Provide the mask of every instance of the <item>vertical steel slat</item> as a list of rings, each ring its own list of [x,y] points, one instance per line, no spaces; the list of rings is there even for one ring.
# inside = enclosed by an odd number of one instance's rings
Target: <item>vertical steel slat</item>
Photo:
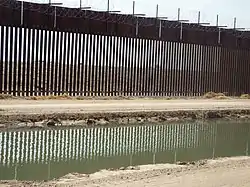
[[[70,60],[70,53],[72,49],[70,48],[71,44],[71,37],[72,33],[71,32],[67,32],[67,40],[66,49],[68,49],[64,52],[67,53],[66,62],[66,76],[65,85],[65,89],[63,89],[63,92],[67,94],[69,93],[70,89],[70,81],[69,83],[70,79],[69,76],[71,76],[70,72],[71,64],[73,62],[70,62],[71,58]]]
[[[4,79],[3,74],[4,70],[3,63],[4,63],[3,59],[4,53],[3,55],[4,41],[4,26],[0,25],[0,92],[2,95],[3,91],[4,85],[3,87],[4,81],[3,81]]]
[[[197,60],[198,58],[198,63],[194,63],[196,62],[193,60],[192,73],[191,79],[192,83],[192,92],[195,92],[201,94],[203,93],[203,82],[204,78],[203,73],[203,59],[204,53],[201,45],[196,45],[192,44],[192,54],[196,55],[196,54],[198,55]],[[193,79],[197,80],[194,83]],[[195,86],[196,82],[198,83],[196,87]],[[198,69],[197,67],[199,67],[199,69]],[[199,70],[197,71],[196,71],[197,69]],[[195,90],[193,89],[196,88]]]
[[[132,96],[133,96],[134,92],[134,88],[133,81],[135,77],[134,73],[135,65],[135,58],[136,52],[135,54],[136,43],[135,38],[131,38],[131,49],[130,64],[130,77],[129,86],[130,90],[129,95]]]
[[[9,67],[8,80],[9,84],[8,87],[9,85],[8,89],[8,91],[9,89],[8,94],[12,94],[13,92],[13,85],[14,87],[13,82],[14,84],[13,79],[13,68],[12,70],[14,61],[13,56],[13,49],[14,45],[13,47],[14,40],[13,42],[14,38],[14,27],[10,27],[10,44],[9,48],[10,46],[9,57]]]
[[[95,68],[96,64],[95,60],[96,61],[95,57],[96,53],[96,48],[95,44],[96,40],[96,35],[92,35],[91,37],[92,41],[92,46],[91,44],[92,53],[91,51],[92,57],[92,62],[93,62],[91,66],[91,96],[95,96],[95,83],[93,82],[97,81],[93,78],[95,78]]]
[[[72,96],[73,96],[73,91],[74,93],[73,86],[73,79],[75,76],[74,72],[75,66],[74,49],[75,51],[75,33],[73,32],[71,33],[70,42],[70,56],[69,60],[70,58],[69,67],[70,65],[69,72],[70,70],[69,75],[69,95]]]
[[[190,76],[191,72],[192,62],[190,59],[191,53],[190,55],[191,51],[191,45],[189,44],[187,44],[186,60],[186,72],[185,85],[185,89],[188,97],[189,96],[194,96],[194,94],[195,93],[191,92],[190,85]]]
[[[57,63],[57,58],[56,58],[58,51],[58,49],[56,45],[58,34],[56,31],[57,30],[52,30],[51,33],[51,38],[52,36],[51,41],[51,58],[52,56],[50,63],[50,70],[49,74],[50,78],[50,84],[49,86],[50,94],[54,95],[58,94],[54,91],[56,91],[56,85],[57,87],[56,83],[55,78],[56,77],[58,76],[55,71],[57,67],[55,67]],[[56,53],[55,51],[56,48]]]
[[[100,84],[101,82],[100,75],[101,71],[100,73],[101,62],[100,58],[101,54],[100,51],[100,35],[97,35],[96,38],[96,49],[95,58],[96,62],[95,71],[95,96],[100,96],[101,91],[100,88]]]
[[[125,48],[126,50],[125,43],[125,37],[121,37],[121,48],[120,52],[121,52],[120,56],[121,54],[120,59],[121,63],[120,64],[120,69],[119,67],[120,71],[120,82],[119,80],[120,85],[119,89],[122,95],[124,96],[124,79],[125,79],[124,75],[125,59]]]
[[[163,77],[164,73],[163,75],[164,67],[165,51],[165,41],[160,41],[160,59],[159,63],[160,61],[159,76],[159,80],[158,84],[159,92],[160,93],[159,96],[165,96],[164,87],[164,75]]]
[[[166,55],[165,59],[164,64],[165,62],[164,78],[165,76],[165,90],[166,94],[164,95],[169,96],[170,96],[170,81],[169,83],[170,79],[170,75],[171,61],[170,51],[171,49],[171,42],[166,42],[165,57]]]
[[[183,43],[179,43],[178,41],[177,46],[178,46],[177,49],[177,55],[178,53],[177,58],[177,67],[176,65],[177,72],[176,70],[177,75],[176,80],[177,96],[180,96],[181,78],[181,71],[180,66],[181,68],[182,53],[182,49]]]
[[[99,81],[98,84],[98,90],[99,94],[97,95],[102,96],[103,94],[103,81],[104,83],[103,76],[103,72],[104,60],[103,49],[104,51],[103,42],[103,36],[99,35],[98,37],[99,37],[98,41],[99,40],[98,46],[99,44],[98,56],[99,54],[98,62],[99,60],[98,65],[99,63],[98,70]]]
[[[54,65],[55,63],[54,69],[55,67],[54,76],[54,88],[53,88],[55,96],[56,95],[60,95],[60,79],[61,79],[60,77],[62,72],[61,71],[61,65],[62,61],[61,57],[62,49],[62,32],[56,31],[55,50],[54,48],[55,52],[55,61]]]
[[[17,27],[12,28],[14,29],[15,33],[14,51],[13,61],[14,65],[13,70],[13,95],[16,96],[17,96],[17,72],[18,56],[18,36],[19,32],[18,34],[19,28]],[[2,61],[0,60],[0,78],[1,76],[1,67]],[[0,58],[1,60],[1,50],[0,51]],[[1,49],[1,44],[0,43],[0,47]],[[1,89],[0,87],[0,91],[1,93]],[[1,29],[0,31],[1,33]],[[1,85],[1,81],[0,83]]]
[[[27,52],[27,57],[26,72],[26,79],[25,92],[26,90],[25,95],[28,96],[29,96],[30,92],[29,88],[30,82],[30,74],[31,58],[31,29],[27,29],[27,49],[28,47]]]
[[[161,92],[160,94],[160,90],[159,87],[161,82],[160,81],[160,70],[161,66],[160,62],[161,58],[160,59],[161,55],[161,46],[162,48],[160,41],[158,40],[156,40],[156,60],[155,58],[156,65],[155,69],[156,73],[155,82],[155,96],[160,96]]]
[[[113,43],[112,36],[108,36],[108,44],[107,49],[108,47],[108,53],[106,54],[107,56],[108,61],[107,62],[107,90],[108,96],[111,96],[111,76],[112,56],[113,56],[112,51],[112,47]]]
[[[131,50],[133,50],[132,47],[132,38],[128,38],[127,49],[128,49],[127,52],[129,52],[125,55],[127,55],[127,67],[126,67],[128,75],[127,74],[126,86],[127,96],[130,96],[130,92],[131,88],[130,86],[131,72],[131,68],[132,70],[131,64],[132,60],[131,59],[132,57]]]
[[[180,83],[181,77],[181,71],[180,69],[181,65],[182,51],[182,47],[183,43],[178,42],[177,45],[177,56],[176,71],[176,78],[175,85],[176,83],[177,96],[180,96],[180,91],[181,81]]]
[[[75,42],[74,49],[73,53],[74,52],[73,69],[74,74],[72,75],[73,79],[72,86],[73,91],[72,89],[72,95],[75,96],[78,94],[77,86],[76,85],[78,81],[77,70],[78,72],[78,55],[79,51],[78,46],[79,42],[78,44],[79,35],[78,33],[74,33],[75,37],[73,39]]]
[[[85,56],[85,48],[86,50],[85,43],[85,34],[81,34],[82,39],[81,42],[82,49],[81,50],[82,53],[81,57],[82,61],[81,62],[81,75],[80,73],[81,79],[81,83],[80,88],[81,92],[81,96],[85,95],[85,83],[86,85],[85,76],[85,66],[86,68],[85,63],[86,65]]]
[[[136,62],[137,68],[134,72],[134,73],[136,76],[135,80],[134,81],[136,93],[136,96],[141,96],[142,94],[141,85],[142,75],[141,70],[142,72],[141,58],[142,60],[142,39],[137,39],[137,49],[136,47],[137,51],[136,53],[137,55]]]
[[[150,49],[150,40],[148,39],[146,39],[146,43],[145,48],[146,46],[145,55],[146,55],[145,58],[146,67],[145,72],[145,80],[144,78],[145,84],[144,82],[145,86],[145,96],[149,96],[149,90],[150,80],[149,82],[150,74],[149,69],[151,65],[150,64],[150,56],[151,58]]]
[[[120,86],[122,86],[122,69],[121,71],[122,65],[122,41],[123,37],[119,37],[118,40],[118,46],[119,50],[117,50],[117,69],[116,73],[117,77],[117,80],[115,84],[116,86],[117,96],[120,96],[121,89],[122,90]]]
[[[186,51],[187,45],[184,43],[182,43],[182,49],[181,47],[182,51],[181,52],[182,56],[181,60],[181,64],[180,68],[181,68],[180,72],[181,72],[180,88],[180,92],[181,96],[187,96],[187,93],[185,89],[186,71]]]
[[[126,75],[125,77],[126,73],[126,51],[127,47],[126,45],[127,39],[126,37],[122,37],[122,56],[121,61],[122,59],[121,70],[121,89],[120,87],[123,96],[125,96],[125,85]]]
[[[163,42],[164,44],[163,52],[164,54],[163,58],[162,73],[163,84],[162,87],[163,85],[162,91],[164,92],[164,96],[167,96],[168,94],[168,78],[169,72],[168,74],[169,64],[169,59],[168,61],[169,56],[168,52],[169,48],[169,42],[165,41]]]
[[[102,56],[103,60],[101,61],[103,61],[102,68],[102,92],[103,92],[102,96],[106,96],[107,92],[107,77],[106,79],[107,70],[106,72],[107,60],[108,62],[107,57],[107,51],[106,53],[107,47],[107,36],[103,36],[102,41],[103,41],[102,50],[103,51],[102,54],[103,54]]]
[[[40,42],[39,45],[40,43],[39,48],[39,61],[37,62],[39,67],[38,74],[38,82],[36,86],[38,91],[39,91],[38,95],[42,95],[42,91],[44,91],[40,88],[42,88],[42,83],[43,67],[43,53],[44,37],[44,32],[45,31],[41,30],[39,32],[39,38]]]
[[[142,39],[142,50],[141,48],[142,52],[141,53],[142,55],[140,65],[141,63],[141,89],[140,89],[142,93],[141,92],[141,96],[146,96],[146,91],[145,93],[146,89],[145,91],[146,87],[145,84],[146,68],[146,64],[147,60],[146,55],[146,39]]]
[[[152,75],[153,71],[153,67],[152,63],[153,59],[153,42],[152,40],[148,40],[149,43],[147,44],[149,44],[148,49],[148,67],[147,80],[148,84],[147,86],[148,96],[152,96],[152,89],[153,73]]]
[[[51,54],[52,38],[52,31],[47,31],[48,37],[47,53],[48,51],[46,58],[47,58],[46,69],[46,95],[50,95],[51,93],[50,87],[51,83],[51,79],[50,74],[51,69],[50,67],[52,63]]]
[[[116,43],[115,58],[116,56],[115,61],[115,69],[114,73],[115,75],[114,86],[115,96],[119,96],[119,80],[120,76],[119,74],[120,70],[119,72],[120,68],[120,54],[121,48],[120,50],[121,44],[121,37],[116,37]]]
[[[31,53],[31,59],[30,61],[31,65],[30,76],[31,78],[29,88],[30,92],[30,96],[34,96],[35,94],[35,86],[34,84],[37,74],[35,74],[35,70],[36,66],[35,67],[36,62],[37,50],[36,35],[35,35],[37,30],[36,29],[32,29],[31,36],[32,40],[31,41],[32,44],[30,45],[32,46]]]
[[[61,67],[60,71],[62,71],[62,75],[60,79],[60,94],[61,94],[65,93],[66,89],[65,85],[66,81],[67,69],[67,63],[68,65],[67,58],[67,40],[68,36],[67,38],[68,33],[67,32],[63,32],[63,42],[62,47],[63,45],[62,56],[62,61],[59,63],[62,63],[62,67]]]
[[[140,96],[145,96],[145,86],[144,82],[145,78],[145,72],[146,62],[145,58],[146,60],[145,55],[145,39],[140,39],[141,43],[140,44],[140,55],[141,53],[140,60],[140,85],[139,89],[141,93]]]
[[[26,78],[26,67],[27,65],[26,58],[27,42],[27,29],[25,28],[24,27],[23,43],[23,49],[22,54],[23,52],[22,68],[22,96],[25,96],[25,86],[27,81]]]
[[[203,64],[202,57],[203,53],[202,50],[201,45],[197,45],[191,44],[191,52],[190,56],[191,64],[191,74],[190,78],[191,88],[191,92],[198,94],[198,93],[200,94],[201,93],[202,85],[203,85],[202,81],[200,77],[203,76],[202,67],[202,62]]]
[[[80,33],[78,33],[79,37],[78,42],[78,60],[77,65],[78,63],[77,70],[78,70],[77,73],[77,81],[76,79],[77,87],[76,85],[77,94],[78,96],[82,95],[82,91],[81,86],[83,84],[82,79],[82,75],[83,73],[82,68],[83,66],[82,51],[83,50],[82,43],[83,45],[82,40],[82,34]]]
[[[155,73],[156,65],[156,42],[155,40],[151,40],[152,43],[150,44],[152,44],[151,47],[152,47],[151,50],[152,57],[151,60],[151,66],[150,68],[151,72],[151,76],[150,81],[151,79],[150,83],[151,82],[150,92],[150,96],[154,96],[155,94],[155,75],[156,71]]]
[[[88,35],[89,40],[88,41],[89,45],[88,46],[88,52],[89,52],[88,56],[89,54],[88,58],[89,56],[88,61],[88,96],[92,96],[92,86],[91,82],[92,83],[91,81],[93,81],[91,76],[93,72],[91,72],[92,68],[92,49],[93,45],[92,47],[93,44],[92,35]]]
[[[44,37],[43,50],[44,51],[43,56],[43,61],[41,62],[43,65],[42,70],[43,68],[42,75],[43,75],[42,82],[42,95],[45,95],[47,87],[46,89],[46,80],[47,64],[47,49],[50,47],[47,45],[48,39],[48,33],[45,29],[44,31],[44,34],[46,34],[42,37]]]
[[[124,96],[125,96],[129,95],[127,93],[128,89],[127,85],[128,81],[128,74],[127,76],[128,68],[128,63],[129,59],[128,61],[129,49],[129,38],[123,38],[125,39],[124,44],[124,69],[123,67],[124,73],[124,78],[123,83],[124,89],[123,87],[124,91]]]
[[[9,58],[8,60],[9,56],[9,44],[10,46],[9,41],[9,27],[5,26],[4,28],[5,28],[4,30],[5,34],[4,41],[5,39],[4,47],[5,51],[4,56],[5,54],[4,59],[4,93],[7,93],[8,85],[9,84],[8,81],[8,74]]]
[[[171,52],[172,58],[172,65],[171,76],[172,74],[171,81],[171,95],[174,96],[175,96],[176,92],[176,87],[175,83],[176,79],[176,66],[177,58],[176,60],[177,54],[177,44],[178,43],[174,42],[172,44],[172,54]]]
[[[113,36],[112,37],[112,48],[111,52],[112,56],[111,54],[112,57],[111,60],[112,58],[111,63],[111,81],[110,79],[111,83],[111,96],[117,95],[116,94],[115,95],[116,91],[114,83],[117,75],[115,73],[115,69],[117,68],[116,64],[117,62],[116,53],[117,47],[118,49],[117,42],[117,37]]]

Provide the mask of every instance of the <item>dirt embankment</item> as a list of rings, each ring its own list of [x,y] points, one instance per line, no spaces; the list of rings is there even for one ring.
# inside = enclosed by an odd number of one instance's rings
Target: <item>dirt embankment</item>
[[[119,100],[121,101],[113,100],[106,101],[102,100],[85,101],[69,100],[64,100],[60,101],[56,100],[31,101],[23,100],[4,100],[0,101],[0,126],[2,129],[9,128],[44,128],[58,126],[62,126],[66,127],[71,126],[96,126],[118,124],[124,125],[129,124],[167,122],[183,120],[199,120],[225,118],[226,119],[250,119],[250,100],[230,99],[232,100],[224,100],[220,101],[216,100]]]
[[[177,163],[177,165],[169,164],[148,165],[142,166],[123,168],[114,171],[110,170],[103,170],[90,175],[74,173],[69,174],[59,179],[46,182],[28,182],[6,181],[1,181],[0,186],[39,186],[46,187],[51,186],[64,187],[70,186],[74,187],[87,186],[106,186],[113,187],[117,186],[122,187],[128,187],[132,186],[143,187],[147,186],[182,187],[184,186],[189,187],[223,187],[227,186],[234,187],[246,187],[250,186],[250,180],[249,176],[250,170],[250,157],[234,157],[232,158],[226,158],[214,160],[206,160],[189,163]]]

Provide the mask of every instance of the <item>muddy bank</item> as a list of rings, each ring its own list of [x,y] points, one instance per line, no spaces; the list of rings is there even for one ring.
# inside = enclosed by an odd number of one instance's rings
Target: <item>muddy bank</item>
[[[250,119],[250,109],[241,110],[239,109],[230,109],[226,110],[224,109],[222,110],[189,110],[173,111],[135,112],[126,112],[88,113],[65,113],[43,114],[0,114],[0,129],[25,128],[37,128],[60,127],[92,127],[96,126],[119,125],[139,124],[146,123],[160,123],[164,122],[185,121],[203,120],[216,119],[224,119],[231,120],[235,119],[246,120]]]
[[[250,167],[249,162],[249,157],[235,157],[233,158],[224,158],[213,160],[205,160],[196,162],[186,165],[162,164],[156,165],[138,166],[137,170],[111,171],[101,171],[88,176],[79,174],[70,174],[60,179],[43,184],[43,186],[49,185],[64,186],[70,185],[73,186],[121,186],[170,186],[179,187],[183,186],[192,187],[204,186],[208,187],[215,186],[219,187],[226,186],[232,186],[236,187],[244,185],[248,187],[250,183],[249,176]],[[230,176],[233,174],[234,177]]]
[[[145,165],[123,168],[115,170],[103,170],[89,175],[77,173],[70,173],[63,177],[49,181],[36,182],[20,181],[0,181],[0,186],[42,186],[46,187],[51,186],[75,186],[117,186],[170,186],[179,187],[186,186],[190,187],[199,186],[205,186],[207,187],[216,186],[220,187],[229,185],[235,187],[242,186],[243,182],[248,186],[250,185],[249,175],[250,167],[250,157],[232,157],[230,158],[220,158],[213,160],[203,160],[195,162],[187,163],[167,164]]]

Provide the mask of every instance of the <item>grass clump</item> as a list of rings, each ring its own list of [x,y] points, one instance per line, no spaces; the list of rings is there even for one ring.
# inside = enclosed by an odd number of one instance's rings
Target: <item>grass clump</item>
[[[219,95],[215,97],[215,99],[222,100],[226,99],[230,99],[230,97],[223,95]]]
[[[84,100],[87,99],[83,96],[78,96],[77,95],[76,100]]]
[[[228,99],[230,98],[223,93],[217,93],[210,91],[211,92],[207,92],[206,95],[205,93],[203,97],[207,99],[219,99],[220,100],[224,99]]]
[[[28,98],[31,100],[64,100],[71,99],[71,98],[68,94],[65,94],[61,95],[55,95],[41,96],[32,96]]]
[[[9,94],[0,94],[0,100],[11,99],[13,99],[13,96]]]
[[[242,99],[250,99],[250,94],[243,94],[239,97]]]
[[[204,98],[209,99],[214,98],[218,95],[214,92],[210,91],[211,92],[208,92],[204,94]]]

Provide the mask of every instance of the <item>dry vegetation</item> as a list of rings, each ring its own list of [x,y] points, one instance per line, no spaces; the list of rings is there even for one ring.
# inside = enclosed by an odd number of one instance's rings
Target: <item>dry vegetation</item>
[[[11,95],[7,94],[0,94],[0,100],[10,99],[14,99],[15,97]]]
[[[210,91],[211,92],[207,92],[206,95],[205,93],[203,97],[207,99],[229,99],[231,98],[227,96],[223,93],[217,93]]]
[[[59,95],[41,96],[37,96],[25,97],[25,99],[32,100],[65,100],[69,99],[76,100],[127,100],[144,99],[146,100],[155,99],[170,100],[175,98],[169,97],[148,97],[124,96],[75,96],[71,96],[67,94],[62,94],[64,95]]]
[[[64,95],[56,95],[42,96],[35,96],[27,97],[27,99],[34,100],[63,100],[72,99],[72,97],[67,94],[62,94]]]
[[[232,97],[230,97],[223,93],[217,93],[210,91],[205,94],[201,97],[197,96],[198,97],[181,97],[175,96],[171,97],[167,96],[149,96],[145,97],[141,96],[95,96],[70,96],[69,94],[65,93],[61,95],[56,95],[40,96],[20,97],[16,97],[9,94],[0,94],[0,100],[17,99],[36,100],[136,100],[141,99],[146,100],[150,100],[155,99],[159,100],[160,99],[164,100],[181,99],[197,99],[201,98],[210,99],[216,99],[220,100],[227,99],[231,99]],[[250,94],[243,94],[238,98],[243,99],[250,99]],[[235,98],[236,98],[238,97],[233,97]]]
[[[243,94],[239,97],[242,99],[250,99],[250,94]]]

